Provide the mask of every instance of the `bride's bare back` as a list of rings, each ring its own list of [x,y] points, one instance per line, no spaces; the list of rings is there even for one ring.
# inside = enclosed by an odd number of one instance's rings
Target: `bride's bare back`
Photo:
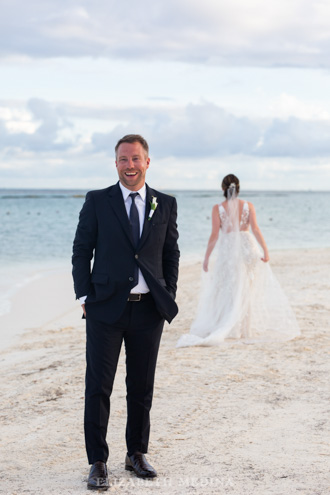
[[[253,206],[252,204],[244,200],[236,199],[231,201],[230,209],[228,205],[228,200],[226,200],[219,205],[220,227],[223,230],[227,233],[229,233],[237,229],[241,231],[249,231],[250,225],[250,210],[249,205]],[[230,218],[230,215],[237,215],[237,218],[234,219]],[[236,205],[233,209],[232,205]]]

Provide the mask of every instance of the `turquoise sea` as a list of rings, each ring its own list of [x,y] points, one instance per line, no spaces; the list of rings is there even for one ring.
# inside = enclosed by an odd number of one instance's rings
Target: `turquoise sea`
[[[80,211],[86,191],[72,190],[18,190],[0,189],[0,314],[7,312],[10,307],[10,298],[21,287],[36,278],[63,267],[70,269],[72,243]],[[330,247],[329,213],[330,209],[330,192],[261,192],[243,190],[240,194],[240,198],[249,200],[255,205],[259,224],[270,250]],[[177,197],[178,207],[178,224],[180,236],[179,243],[183,262],[202,259],[211,229],[211,211],[213,205],[222,201],[223,197],[220,191],[164,191]]]

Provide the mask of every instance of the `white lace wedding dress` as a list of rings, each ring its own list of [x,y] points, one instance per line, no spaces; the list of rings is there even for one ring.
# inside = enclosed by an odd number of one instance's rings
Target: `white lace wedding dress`
[[[215,248],[216,259],[214,267],[202,275],[202,288],[196,317],[190,329],[190,333],[182,336],[177,343],[177,347],[198,345],[203,346],[212,346],[239,339],[246,343],[251,343],[263,341],[283,341],[292,339],[299,335],[300,331],[294,314],[285,295],[271,269],[270,265],[261,261],[262,252],[255,238],[249,231],[249,204],[244,201],[241,218],[237,212],[237,227],[233,226],[228,214],[223,206],[219,204],[219,212],[221,223],[220,235]]]

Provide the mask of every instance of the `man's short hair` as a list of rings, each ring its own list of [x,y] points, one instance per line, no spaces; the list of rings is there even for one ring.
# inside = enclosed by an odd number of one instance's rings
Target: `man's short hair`
[[[117,153],[119,146],[123,143],[128,143],[132,144],[137,142],[141,144],[146,153],[147,157],[149,156],[149,147],[147,142],[141,135],[135,134],[128,134],[130,135],[126,135],[118,141],[115,147],[115,152],[117,157]]]

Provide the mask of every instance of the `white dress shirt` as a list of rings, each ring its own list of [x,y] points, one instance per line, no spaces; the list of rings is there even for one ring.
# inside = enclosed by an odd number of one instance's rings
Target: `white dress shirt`
[[[146,188],[145,183],[140,190],[136,191],[132,191],[128,189],[119,182],[119,184],[123,197],[128,217],[129,217],[131,204],[132,204],[132,199],[129,195],[133,192],[137,192],[138,194],[135,199],[135,204],[136,204],[139,216],[140,230],[140,238],[142,233],[145,215],[146,201]],[[138,284],[132,288],[131,293],[146,293],[150,291],[145,280],[139,268],[138,273]],[[87,295],[79,298],[80,304],[84,304],[87,297]]]

